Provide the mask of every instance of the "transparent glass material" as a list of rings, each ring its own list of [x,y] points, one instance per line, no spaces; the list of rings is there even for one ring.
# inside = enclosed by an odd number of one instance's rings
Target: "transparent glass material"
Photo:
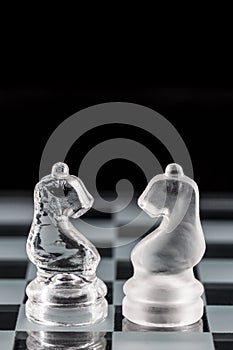
[[[96,269],[101,259],[95,246],[80,233],[70,222],[70,218],[77,218],[90,209],[93,203],[93,199],[80,179],[69,174],[68,166],[63,163],[56,163],[53,167],[50,175],[46,176],[36,185],[34,195],[34,216],[27,242],[27,253],[30,259],[37,268],[37,276],[27,287],[26,291],[28,298],[26,305],[26,316],[33,321],[50,325],[84,325],[102,321],[107,315],[107,302],[105,298],[107,291],[106,285],[96,275]]]
[[[85,349],[90,350],[106,350],[107,343],[104,332],[56,332],[34,331],[29,332],[26,340],[27,350],[45,350],[49,349],[64,350],[62,349],[71,350]]]
[[[179,327],[194,324],[203,316],[203,302],[201,296],[203,292],[203,285],[194,277],[193,268],[201,259],[205,251],[205,242],[199,215],[199,194],[197,184],[191,179],[183,174],[182,167],[174,163],[167,166],[165,173],[155,176],[150,182],[138,200],[139,206],[153,218],[162,217],[160,226],[150,233],[135,246],[131,254],[135,274],[124,285],[123,315],[130,321],[143,326],[154,327]]]

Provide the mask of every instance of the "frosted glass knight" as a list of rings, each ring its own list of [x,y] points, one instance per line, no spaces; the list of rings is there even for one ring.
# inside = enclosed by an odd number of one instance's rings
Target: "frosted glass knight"
[[[150,327],[178,327],[193,324],[202,318],[203,312],[203,302],[201,296],[203,292],[203,285],[194,277],[193,268],[201,259],[205,251],[205,242],[199,215],[199,196],[197,184],[183,173],[182,167],[175,163],[167,166],[165,173],[155,176],[150,182],[138,200],[139,206],[153,218],[162,217],[161,225],[139,242],[134,248],[131,255],[134,271],[134,276],[125,282],[124,289],[125,297],[123,301],[123,315],[130,321],[137,324]]]

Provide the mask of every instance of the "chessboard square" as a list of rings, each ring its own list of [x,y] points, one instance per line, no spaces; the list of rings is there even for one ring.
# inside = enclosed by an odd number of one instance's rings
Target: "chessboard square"
[[[19,222],[18,224],[8,224],[4,225],[0,224],[0,236],[8,239],[11,237],[15,237],[13,238],[20,237],[25,237],[25,239],[26,239],[30,230],[30,225],[29,223],[25,225],[23,224],[22,226]]]
[[[30,223],[33,216],[33,210],[32,197],[22,193],[22,195],[16,196],[9,195],[7,194],[4,199],[4,193],[2,197],[1,195],[0,208],[0,224],[3,225],[7,225],[12,226],[10,225],[19,226],[28,225],[28,223]]]
[[[30,281],[36,277],[37,273],[37,269],[35,265],[30,262],[28,262],[28,265],[26,275],[26,280],[29,281]]]
[[[134,202],[129,204],[129,205],[122,210],[118,211],[113,214],[113,218],[116,226],[120,225],[124,225],[127,224],[135,219],[141,212],[141,211],[137,204],[136,203],[135,199]],[[147,219],[146,214],[145,215],[144,215],[146,220]]]
[[[76,220],[72,221],[72,224],[89,240],[95,245],[97,249],[102,248],[111,248],[114,244],[116,236],[116,228],[114,227],[106,227],[106,221],[102,220],[97,221],[95,220],[88,221],[88,222],[81,219]]]
[[[232,350],[233,348],[233,334],[229,333],[214,333],[213,336],[215,347],[216,350]]]
[[[25,280],[0,280],[0,296],[1,304],[20,304],[23,300],[24,296],[25,284]]]
[[[115,308],[114,325],[114,331],[122,331],[123,323],[124,315],[123,317],[122,310],[122,306],[120,305],[116,305]]]
[[[153,350],[157,349],[162,350],[166,350],[170,349],[177,350],[214,350],[214,346],[212,338],[209,333],[166,332],[117,332],[113,334],[113,350],[127,350],[131,349],[136,350]]]
[[[113,216],[114,222],[117,227],[121,227],[126,226],[130,223],[129,228],[135,226],[136,228],[140,227],[139,235],[144,233],[153,226],[156,220],[155,218],[152,218],[139,208],[139,207],[136,202],[137,200],[138,199],[134,198],[134,203],[129,204],[126,208],[120,211],[116,212]]]
[[[0,261],[0,279],[21,279],[25,278],[27,266],[27,261],[10,261],[6,260],[8,261]]]
[[[16,332],[15,335],[14,342],[14,346],[13,350],[27,350],[26,339],[27,341],[28,333],[26,332]]]
[[[233,333],[233,306],[207,306],[207,315],[211,333],[212,332],[219,333],[223,332],[224,333]]]
[[[128,279],[133,276],[133,267],[131,262],[130,260],[128,261],[118,261],[117,264],[117,279],[125,280]]]
[[[11,350],[13,349],[14,341],[15,332],[13,331],[0,331],[0,341],[1,349],[4,350]]]
[[[207,244],[206,251],[204,257],[204,258],[209,259],[209,258],[216,259],[233,259],[233,244],[228,243],[222,244],[218,243],[216,244],[211,243]]]
[[[209,334],[210,330],[207,314],[206,307],[206,305],[204,305],[203,316],[202,315],[203,328],[203,332],[208,332]]]
[[[98,248],[98,252],[99,252],[101,258],[107,257],[105,258],[111,258],[113,255],[113,248],[111,247],[107,248]]]
[[[107,287],[107,293],[106,298],[109,305],[112,304],[113,304],[113,282],[105,282]]]
[[[115,264],[113,259],[107,258],[102,258],[98,266],[97,271],[96,273],[99,278],[105,281],[114,281],[115,279]]]
[[[131,253],[134,247],[138,242],[139,241],[134,241],[132,242],[127,244],[123,244],[118,246],[114,249],[114,255],[116,259],[116,260],[120,261],[121,260],[130,260],[131,256]]]
[[[82,215],[82,220],[87,222],[93,220],[97,221],[98,220],[103,220],[110,221],[112,218],[112,213],[108,212],[107,211],[108,208],[102,208],[102,211],[98,210],[97,210],[92,207],[87,212]],[[95,201],[95,205],[99,205],[96,203],[96,199]]]
[[[15,328],[19,310],[19,305],[0,305],[0,330],[14,330]]]
[[[102,322],[94,324],[95,325],[79,326],[68,326],[70,327],[64,326],[49,326],[49,330],[52,332],[56,331],[59,332],[92,332],[99,331],[108,332],[112,332],[114,328],[114,308],[111,304],[108,307],[108,315],[106,319]],[[19,314],[16,326],[16,331],[48,331],[48,326],[34,322],[28,320],[25,314],[25,305],[21,305],[19,312]]]
[[[232,243],[233,245],[233,220],[223,221],[225,220],[202,220],[203,232],[204,230],[205,237],[207,244],[209,243],[213,243],[218,244],[216,243],[223,244]]]
[[[125,282],[120,280],[118,281],[113,282],[113,304],[116,305],[122,305],[122,301],[124,296],[123,290],[123,286]]]
[[[215,259],[203,259],[198,266],[199,275],[202,282],[207,283],[233,283],[233,259],[228,260],[224,259],[219,260]]]
[[[152,225],[150,222],[149,226],[145,221],[141,222],[139,217],[136,223],[134,221],[133,225],[131,222],[129,226],[124,226],[118,227],[116,242],[116,246],[121,246],[131,244],[134,246],[146,236],[158,227],[158,225],[153,223]]]
[[[134,241],[141,238],[149,232],[154,223],[154,219],[153,222],[148,223],[143,221],[140,224],[142,225],[136,225],[134,224],[119,226],[117,230],[117,234],[118,238],[123,238],[127,237],[129,240],[129,242]]]
[[[233,305],[233,283],[225,284],[221,284],[207,283],[204,285],[205,289],[205,293],[208,306],[209,305]]]
[[[230,342],[226,341],[228,342],[218,341],[217,342],[215,341],[214,340],[215,350],[232,350],[233,348],[233,343],[231,342]]]
[[[25,260],[27,259],[26,248],[26,237],[1,237],[0,240],[0,256],[1,260]]]

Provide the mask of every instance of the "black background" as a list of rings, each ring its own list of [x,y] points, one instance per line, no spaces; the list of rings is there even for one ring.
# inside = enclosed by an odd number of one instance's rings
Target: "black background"
[[[159,67],[153,72],[149,70],[140,73],[135,69],[129,74],[112,70],[95,74],[80,67],[76,70],[62,73],[54,68],[52,74],[47,66],[47,71],[33,67],[25,69],[18,65],[14,67],[8,65],[2,71],[0,87],[1,145],[1,175],[0,190],[32,190],[38,180],[38,174],[40,159],[43,149],[50,135],[61,122],[77,111],[95,104],[114,101],[123,101],[141,104],[156,110],[171,122],[181,135],[190,153],[194,169],[194,177],[199,186],[201,192],[233,192],[233,186],[231,166],[233,98],[233,90],[232,71],[229,65],[214,71],[207,61],[201,70],[197,67],[179,68],[175,65],[171,66]],[[112,128],[101,127],[90,132],[75,143],[69,153],[66,159],[71,169],[71,173],[77,174],[79,162],[89,149],[103,140],[113,137],[126,137],[134,139],[142,143],[153,151],[163,167],[172,160],[167,152],[160,143],[141,130],[119,126]],[[143,174],[135,165],[125,161],[115,160],[104,166],[99,172],[97,179],[99,189],[114,190],[117,179],[128,178],[134,183],[135,188],[140,191],[144,188],[146,183]]]

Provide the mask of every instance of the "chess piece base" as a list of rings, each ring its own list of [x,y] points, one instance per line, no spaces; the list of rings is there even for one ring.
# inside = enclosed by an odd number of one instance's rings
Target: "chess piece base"
[[[96,277],[91,281],[86,281],[72,274],[58,274],[48,281],[44,282],[38,277],[29,284],[26,290],[28,297],[26,304],[26,316],[31,320],[35,322],[48,325],[67,326],[79,326],[97,323],[102,321],[107,317],[108,309],[107,301],[104,297],[107,291],[106,285],[101,280]]]
[[[203,301],[201,297],[204,290],[202,284],[194,278],[192,269],[181,273],[172,275],[141,275],[137,274],[126,282],[124,286],[124,292],[126,295],[123,301],[123,315],[130,321],[136,324],[148,327],[184,327],[198,322],[203,317]]]
[[[155,327],[157,326],[152,327],[144,326],[133,323],[125,318],[123,318],[122,323],[122,330],[126,332],[133,332],[131,331],[138,332],[150,331],[155,332],[195,332],[202,333],[203,331],[203,320],[201,319],[197,322],[193,324],[184,326],[170,327]]]

